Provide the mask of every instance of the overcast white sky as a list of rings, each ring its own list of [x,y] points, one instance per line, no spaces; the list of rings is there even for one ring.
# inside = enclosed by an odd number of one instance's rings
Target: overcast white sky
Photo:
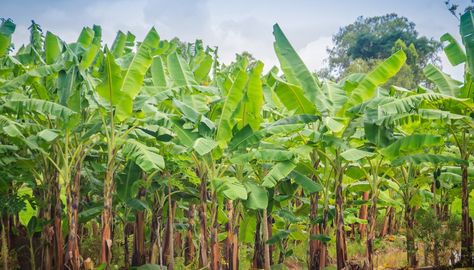
[[[101,25],[103,29],[103,40],[108,43],[112,42],[118,30],[131,31],[140,41],[151,27],[155,26],[161,37],[165,39],[177,37],[185,41],[192,41],[197,38],[202,39],[207,44],[219,47],[221,60],[228,62],[232,60],[237,52],[248,51],[257,58],[263,60],[267,69],[278,63],[273,51],[272,25],[278,22],[311,71],[323,67],[323,60],[327,57],[326,48],[331,45],[331,37],[341,27],[351,23],[359,16],[371,16],[382,15],[393,12],[406,17],[416,23],[419,34],[437,39],[444,33],[449,32],[458,37],[458,21],[445,9],[444,0],[336,0],[329,1],[313,0],[252,0],[227,1],[207,0],[66,0],[0,0],[1,8],[0,17],[13,19],[18,26],[14,36],[14,41],[17,47],[28,40],[28,27],[32,18],[41,25],[44,31],[48,30],[58,35],[66,41],[74,41],[83,26]],[[443,59],[444,70],[458,78],[462,77],[461,67],[453,68]],[[454,0],[453,2],[465,6],[470,0]]]

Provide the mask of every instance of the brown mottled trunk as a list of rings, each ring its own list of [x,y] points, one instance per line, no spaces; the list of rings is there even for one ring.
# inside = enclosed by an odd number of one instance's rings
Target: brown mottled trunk
[[[368,216],[368,208],[367,204],[363,204],[360,208],[359,214],[359,218],[362,219],[367,220]],[[359,224],[359,229],[360,239],[364,239],[367,237],[366,224]],[[365,201],[368,201],[369,197],[369,192],[367,191],[363,193],[363,197],[361,198]]]
[[[9,268],[8,259],[9,261],[9,251],[7,235],[8,235],[7,230],[7,224],[5,224],[4,218],[0,216],[1,226],[1,253],[3,265],[3,269],[8,270]]]
[[[329,264],[327,263],[328,259],[328,254],[327,247],[326,243],[322,242],[321,241],[320,249],[321,251],[319,259],[320,261],[320,269],[323,269]],[[323,218],[322,222],[319,227],[319,232],[320,230],[321,234],[326,235],[328,234],[327,229],[327,222],[328,212],[326,208],[323,212]]]
[[[168,269],[172,269],[173,266],[174,268],[174,236],[173,238],[174,232],[173,227],[174,214],[176,207],[176,202],[174,201],[168,201],[168,215],[164,237],[165,237],[163,247],[162,253],[164,257],[165,262],[168,267]]]
[[[462,196],[462,220],[461,243],[461,265],[464,267],[468,267],[472,266],[472,245],[473,239],[472,235],[473,235],[470,217],[469,216],[469,199],[468,176],[468,167],[465,165],[461,165],[462,179],[462,190],[461,188]]]
[[[134,238],[133,247],[132,262],[132,266],[139,266],[145,264],[145,260],[146,256],[145,251],[145,219],[143,211],[137,211],[135,215]],[[138,199],[143,200],[146,194],[146,189],[142,187],[138,193]]]
[[[104,207],[102,213],[101,227],[102,231],[101,242],[101,257],[100,262],[106,265],[106,269],[110,269],[110,263],[112,259],[112,255],[113,233],[112,229],[113,223],[113,215],[112,211],[113,203],[114,179],[115,169],[115,162],[117,150],[115,143],[115,124],[114,120],[115,118],[113,110],[110,110],[110,135],[107,139],[107,164],[104,182],[103,192],[104,200]]]
[[[194,228],[195,224],[194,215],[195,211],[195,207],[192,203],[192,206],[191,204],[186,212],[186,216],[188,220],[188,226],[186,234],[185,245],[185,265],[190,265],[193,261],[196,253],[195,248],[193,241]]]
[[[54,227],[55,235],[54,233],[55,243],[54,249],[55,251],[55,256],[54,260],[55,264],[55,268],[58,270],[62,270],[64,266],[64,259],[63,248],[64,238],[63,238],[61,222],[62,211],[61,202],[57,203],[55,209]]]
[[[414,208],[412,208],[409,204],[409,202],[405,202],[405,212],[406,234],[406,243],[407,257],[408,265],[411,267],[417,267],[416,249],[414,231]]]
[[[234,232],[233,240],[232,259],[232,266],[231,270],[238,270],[239,268],[239,260],[238,256],[239,246],[239,233],[240,221],[240,217],[237,212],[236,214],[234,211],[234,219],[235,223],[234,228],[233,234]]]
[[[224,269],[232,270],[234,269],[233,262],[233,247],[234,241],[233,236],[234,238],[234,210],[233,203],[231,200],[227,200],[226,205],[227,214],[228,218],[228,221],[226,225],[227,236],[225,244],[225,251],[224,257],[227,264],[224,265]]]
[[[450,211],[449,206],[447,203],[445,203],[443,209],[442,208],[443,217],[443,221],[447,221],[450,215]]]
[[[309,254],[308,263],[308,270],[318,270],[322,267],[320,265],[321,247],[322,243],[318,240],[310,238],[320,234],[319,224],[315,223],[318,213],[318,209],[319,193],[313,193],[310,198],[311,207],[310,218],[311,223],[310,228]]]
[[[62,225],[61,227],[62,219],[62,206],[60,196],[60,185],[58,175],[59,174],[55,173],[56,177],[54,179],[52,187],[53,191],[52,201],[55,203],[51,210],[54,215],[53,219],[54,225],[53,229],[54,233],[53,237],[54,241],[53,248],[54,256],[53,258],[55,269],[62,270],[64,266],[64,257],[63,248],[64,240],[62,232]]]
[[[80,189],[81,167],[81,162],[77,162],[75,169],[75,172],[72,185],[68,185],[67,192],[68,196],[67,197],[69,228],[66,258],[65,262],[68,268],[74,270],[80,270],[81,265],[80,260],[79,239],[78,230],[79,228],[78,217],[80,198]]]
[[[342,182],[342,176],[343,176],[342,172],[338,172],[336,183],[336,251],[337,269],[342,269],[346,267],[347,257],[347,252],[346,247],[344,226],[343,213],[343,205]]]
[[[261,231],[260,233],[261,227],[261,221],[262,219],[258,213],[257,215],[256,226],[254,242],[254,252],[252,262],[252,267],[256,269],[260,269],[264,268],[264,259],[263,255],[264,253],[264,249],[261,237]]]
[[[109,161],[109,169],[107,170],[104,185],[104,206],[102,214],[101,226],[102,228],[101,251],[101,263],[106,264],[108,270],[112,257],[112,222],[113,218],[112,214],[113,180],[113,174],[112,170],[110,166],[111,161]]]
[[[388,234],[391,235],[395,234],[396,225],[395,212],[395,208],[392,208],[392,212],[391,210],[389,214],[388,229]]]
[[[182,250],[183,252],[183,247],[182,236],[180,232],[179,231],[175,231],[174,234],[174,252],[175,256],[180,257],[184,256],[183,255]]]
[[[264,253],[264,269],[266,270],[270,270],[271,263],[270,258],[270,248],[267,242],[269,238],[269,230],[268,223],[267,208],[263,209],[263,233]]]
[[[54,229],[52,225],[49,224],[44,227],[43,232],[43,236],[45,240],[42,249],[42,269],[46,270],[50,270],[52,269],[52,265],[53,245],[52,240],[54,232]]]
[[[169,232],[168,230],[169,237],[168,235],[169,241],[169,249],[167,261],[168,263],[168,268],[169,270],[173,270],[174,268],[174,219],[174,215],[176,207],[176,202],[172,201],[171,195],[172,193],[170,179],[169,177],[168,186],[168,216]]]
[[[216,192],[213,192],[212,195],[211,218],[211,264],[210,269],[213,270],[219,270],[220,268],[220,251],[218,239],[218,212],[217,197]]]
[[[115,155],[116,151],[115,147],[114,134],[115,130],[113,119],[113,113],[111,113],[111,141],[109,142],[108,151],[107,168],[104,183],[103,196],[104,194],[104,207],[102,212],[101,227],[101,231],[102,235],[101,240],[101,263],[106,264],[106,269],[110,269],[110,264],[112,257],[112,244],[113,240],[112,231],[113,220],[112,205],[114,185]]]
[[[267,229],[268,235],[267,239],[271,239],[272,235],[273,217],[272,219],[271,213],[268,213],[267,211]],[[273,255],[274,245],[268,244],[269,250],[269,259],[270,265],[273,265]]]
[[[98,223],[94,220],[92,220],[91,223],[92,231],[92,235],[90,235],[94,238],[99,236],[100,235]]]
[[[370,207],[368,219],[368,229],[367,240],[366,245],[367,243],[366,256],[366,263],[367,269],[374,269],[373,256],[373,242],[375,238],[376,213],[376,206],[377,200],[374,194],[373,193],[372,198],[371,207]]]
[[[151,228],[151,237],[150,239],[151,245],[149,257],[149,264],[156,264],[163,265],[162,254],[161,234],[160,229],[161,231],[162,217],[162,207],[160,203],[158,195],[155,195],[154,200],[152,217]]]
[[[200,193],[200,205],[198,210],[200,226],[200,230],[199,239],[200,246],[199,267],[202,268],[208,266],[208,238],[209,240],[207,225],[207,185],[206,176],[201,176]]]
[[[389,233],[390,219],[391,214],[393,210],[393,207],[389,206],[388,206],[386,210],[386,213],[384,219],[382,228],[379,236],[382,238],[388,234]]]
[[[38,209],[38,216],[40,220],[52,221],[52,212],[53,190],[54,190],[53,186],[55,181],[54,178],[54,173],[51,175],[49,166],[46,163],[43,175],[45,180],[45,184],[46,188],[40,191],[34,195],[41,197],[42,201],[46,203],[44,206]],[[48,222],[44,227],[41,233],[41,240],[42,238],[39,263],[40,269],[45,270],[51,270],[53,266],[52,258],[53,256],[53,248],[54,228],[52,224]]]
[[[439,221],[443,221],[442,211],[442,207],[443,207],[442,203],[439,203],[437,196],[437,186],[436,188],[437,177],[435,176],[433,182],[431,186],[431,191],[434,196],[432,206],[434,215]],[[433,262],[434,266],[439,266],[440,262],[439,259],[439,255],[440,243],[437,235],[435,233],[433,241]],[[426,254],[425,259],[425,265],[429,265],[429,263],[427,263],[428,259],[428,254]],[[428,253],[428,247],[429,246],[425,245],[425,252]],[[441,194],[440,198],[441,196],[442,198],[442,192]]]

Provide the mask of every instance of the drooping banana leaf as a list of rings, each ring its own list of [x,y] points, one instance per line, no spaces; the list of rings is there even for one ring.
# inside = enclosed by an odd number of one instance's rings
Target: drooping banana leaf
[[[303,90],[299,86],[287,83],[282,80],[278,79],[277,84],[275,91],[279,99],[288,110],[296,114],[316,114],[316,109],[313,104],[304,94]]]
[[[280,162],[274,165],[270,171],[268,173],[263,179],[262,187],[263,186],[269,188],[274,187],[277,183],[279,181],[289,175],[293,170],[296,166],[292,161],[283,161],[285,162]]]
[[[399,157],[392,161],[392,165],[395,166],[399,166],[408,163],[419,164],[423,163],[444,164],[463,164],[467,165],[468,164],[465,160],[450,156],[439,155],[433,154],[415,154],[411,155],[408,155]]]
[[[383,155],[391,159],[399,157],[400,155],[413,153],[424,149],[427,147],[431,147],[442,144],[442,139],[440,136],[428,134],[415,134],[406,136],[399,139],[387,147],[382,149],[381,152]]]
[[[357,105],[371,99],[374,95],[377,87],[385,83],[392,77],[396,75],[397,73],[405,63],[406,59],[405,53],[401,50],[391,56],[366,75],[354,90],[352,90],[351,94],[348,99],[347,108]]]
[[[443,48],[446,55],[448,59],[453,66],[456,66],[466,61],[466,55],[464,51],[456,40],[451,34],[447,33],[442,36],[441,35],[440,41],[443,42],[447,42],[448,44]]]
[[[144,171],[148,173],[151,173],[155,171],[164,169],[165,165],[164,159],[160,154],[158,149],[153,147],[148,146],[137,141],[133,139],[128,139],[124,144],[122,151],[127,160],[130,160],[134,162]]]
[[[466,63],[471,76],[474,76],[474,11],[471,10],[466,12],[461,16],[460,23],[460,32],[465,49],[467,59]]]
[[[0,57],[4,56],[8,51],[10,47],[11,41],[11,37],[15,30],[16,26],[11,20],[6,20],[1,23],[0,28]]]
[[[436,85],[439,92],[445,95],[456,97],[461,97],[461,91],[462,82],[453,79],[447,74],[443,72],[433,65],[429,63],[423,70],[426,77]]]
[[[62,49],[62,45],[60,39],[55,35],[48,31],[46,34],[45,41],[45,60],[47,64],[52,64],[57,61],[57,60],[61,53]]]

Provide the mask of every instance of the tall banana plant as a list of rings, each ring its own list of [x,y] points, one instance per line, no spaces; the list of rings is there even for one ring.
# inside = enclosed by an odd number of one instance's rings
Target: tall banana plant
[[[113,53],[106,47],[104,52],[100,74],[101,83],[97,87],[97,93],[105,102],[99,103],[102,107],[101,114],[103,125],[104,125],[107,148],[107,161],[106,172],[104,182],[104,207],[102,215],[102,233],[101,262],[106,264],[109,268],[112,256],[112,223],[113,219],[112,212],[112,202],[114,187],[114,175],[117,168],[117,159],[119,151],[125,146],[128,146],[125,150],[136,159],[149,159],[151,163],[159,167],[163,166],[161,156],[155,154],[151,156],[146,156],[149,152],[147,148],[137,141],[131,141],[127,140],[127,135],[137,126],[133,122],[133,100],[139,93],[142,88],[146,73],[151,65],[153,57],[159,45],[160,41],[158,34],[154,28],[152,28],[138,47],[136,53],[130,52],[131,61],[123,66],[119,65]],[[120,55],[125,48],[117,46],[114,49],[115,54]],[[123,36],[119,35],[118,39]]]
[[[374,98],[377,94],[378,87],[385,83],[400,70],[407,58],[402,51],[397,52],[366,75],[358,78],[348,78],[339,85],[329,81],[321,83],[317,77],[308,70],[281,30],[279,26],[275,24],[274,29],[275,41],[274,45],[282,70],[286,78],[277,80],[275,91],[279,99],[290,112],[321,115],[321,120],[317,125],[313,125],[309,140],[313,142],[315,146],[312,162],[313,166],[321,162],[325,163],[325,167],[332,167],[332,175],[335,180],[336,220],[336,242],[337,264],[339,269],[346,267],[347,259],[343,214],[343,205],[342,182],[345,170],[351,161],[354,161],[354,155],[360,159],[365,157],[365,152],[354,148],[357,144],[357,136],[354,136],[356,130],[355,121],[351,121],[353,117],[348,109]],[[310,240],[310,257],[315,261],[309,260],[309,269],[317,269],[322,267],[317,260],[322,252],[318,249],[321,245],[314,234],[314,240]],[[309,231],[317,232],[317,228],[313,228]],[[316,208],[314,199],[312,208]],[[318,142],[327,142],[319,145]],[[349,142],[355,139],[355,143]],[[312,176],[317,179],[317,175]]]
[[[473,38],[474,28],[474,11],[468,11],[461,16],[460,32],[465,49],[465,54],[455,40],[446,35],[443,37],[448,37],[450,43],[445,48],[446,55],[452,64],[455,65],[465,62],[464,82],[462,85],[455,82],[445,75],[443,76],[442,72],[429,76],[430,69],[424,71],[427,77],[435,83],[440,92],[450,91],[450,96],[454,96],[468,99],[471,103],[473,99],[474,55],[474,42]],[[471,224],[472,220],[469,216],[468,164],[461,164],[462,178],[462,210],[461,261],[463,266],[472,266],[472,250],[473,232]],[[450,128],[454,140],[462,159],[467,163],[472,152],[472,146],[470,138],[472,131],[472,119],[464,117],[460,120],[455,120],[451,121]],[[456,108],[453,112],[463,115],[468,115],[472,113],[472,105],[461,108]],[[450,107],[449,111],[452,111]]]
[[[254,69],[255,73],[250,80],[247,69],[248,62],[244,57],[228,68],[231,70],[229,78],[222,72],[207,86],[199,86],[201,83],[196,75],[210,72],[210,66],[203,62],[191,74],[188,62],[174,52],[167,57],[168,70],[173,85],[177,86],[181,85],[180,90],[172,101],[177,110],[178,116],[171,119],[178,143],[191,151],[191,161],[195,167],[195,173],[200,182],[200,204],[198,209],[200,224],[200,256],[199,264],[204,267],[209,264],[210,269],[218,269],[222,268],[221,253],[218,240],[218,229],[219,225],[217,217],[219,207],[223,207],[220,203],[226,197],[229,214],[233,214],[234,200],[247,200],[247,192],[241,183],[234,177],[228,177],[229,160],[228,145],[233,136],[232,128],[238,123],[233,116],[238,113],[238,106],[253,106],[252,102],[244,98],[245,88],[252,94],[259,79],[262,67],[259,63]],[[226,253],[226,261],[229,262],[228,269],[237,269],[236,250],[231,249],[233,234],[233,229],[229,229],[228,251]],[[207,211],[208,189],[211,198],[210,221],[207,220]],[[248,113],[243,109],[241,122],[247,123]],[[229,216],[229,226],[233,227],[235,215]],[[178,73],[185,76],[178,77]],[[210,259],[207,251],[210,250]],[[208,241],[210,235],[210,244]]]

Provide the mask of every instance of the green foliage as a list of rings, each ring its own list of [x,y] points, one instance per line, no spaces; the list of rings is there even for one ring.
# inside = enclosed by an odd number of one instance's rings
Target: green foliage
[[[330,64],[339,80],[320,79],[308,69],[277,23],[273,28],[274,47],[282,73],[275,67],[264,75],[264,64],[247,53],[239,54],[232,63],[219,63],[217,49],[204,46],[201,40],[189,44],[178,40],[161,40],[153,27],[141,42],[136,42],[134,34],[119,32],[110,48],[102,43],[102,29],[98,26],[84,27],[76,42],[68,43],[32,22],[30,43],[12,52],[11,38],[16,26],[9,20],[3,20],[0,29],[0,200],[2,214],[12,221],[18,213],[30,239],[41,236],[39,251],[51,248],[53,257],[64,245],[58,239],[57,227],[69,236],[66,259],[75,254],[69,250],[77,237],[83,258],[90,257],[98,263],[100,251],[111,245],[113,256],[107,262],[117,268],[125,265],[126,245],[134,238],[132,261],[143,255],[149,263],[131,269],[163,269],[160,259],[171,262],[164,250],[172,252],[170,239],[186,238],[186,245],[194,245],[198,251],[208,243],[207,249],[193,256],[211,255],[220,247],[238,245],[242,267],[248,269],[254,253],[258,265],[265,246],[271,245],[276,268],[283,267],[290,260],[305,261],[308,247],[329,248],[328,254],[334,258],[335,245],[346,246],[340,234],[359,240],[358,226],[363,224],[373,230],[382,207],[393,209],[393,219],[406,229],[393,232],[410,235],[415,229],[417,238],[428,244],[438,238],[445,247],[452,244],[447,235],[459,227],[454,220],[463,213],[452,212],[453,222],[440,214],[430,216],[432,207],[460,206],[460,191],[466,192],[462,170],[472,163],[473,144],[472,101],[472,13],[467,13],[460,19],[464,47],[447,34],[442,37],[447,56],[454,65],[467,62],[464,82],[453,79],[436,66],[438,43],[418,35],[412,22],[393,14],[366,19],[360,18],[337,34]],[[198,268],[199,258],[189,261],[180,257],[191,249],[176,244],[176,268]],[[348,247],[351,256],[363,256],[364,241],[352,240]],[[375,237],[368,240],[379,251],[384,250],[385,240]],[[372,210],[369,220],[359,214],[365,206]],[[231,263],[226,249],[218,263]],[[417,228],[408,227],[412,213]],[[140,254],[139,246],[144,246],[148,255]]]
[[[328,62],[328,71],[322,71],[338,78],[342,78],[355,72],[364,73],[368,71],[382,59],[387,59],[394,51],[403,50],[408,57],[406,65],[403,66],[402,71],[389,83],[409,88],[415,88],[420,82],[424,81],[422,70],[428,63],[439,63],[438,52],[441,47],[440,43],[432,39],[419,35],[415,28],[415,24],[406,18],[393,13],[382,16],[368,17],[369,18],[360,17],[353,23],[344,27],[340,28],[338,33],[333,36],[334,47],[328,50],[329,55]]]

